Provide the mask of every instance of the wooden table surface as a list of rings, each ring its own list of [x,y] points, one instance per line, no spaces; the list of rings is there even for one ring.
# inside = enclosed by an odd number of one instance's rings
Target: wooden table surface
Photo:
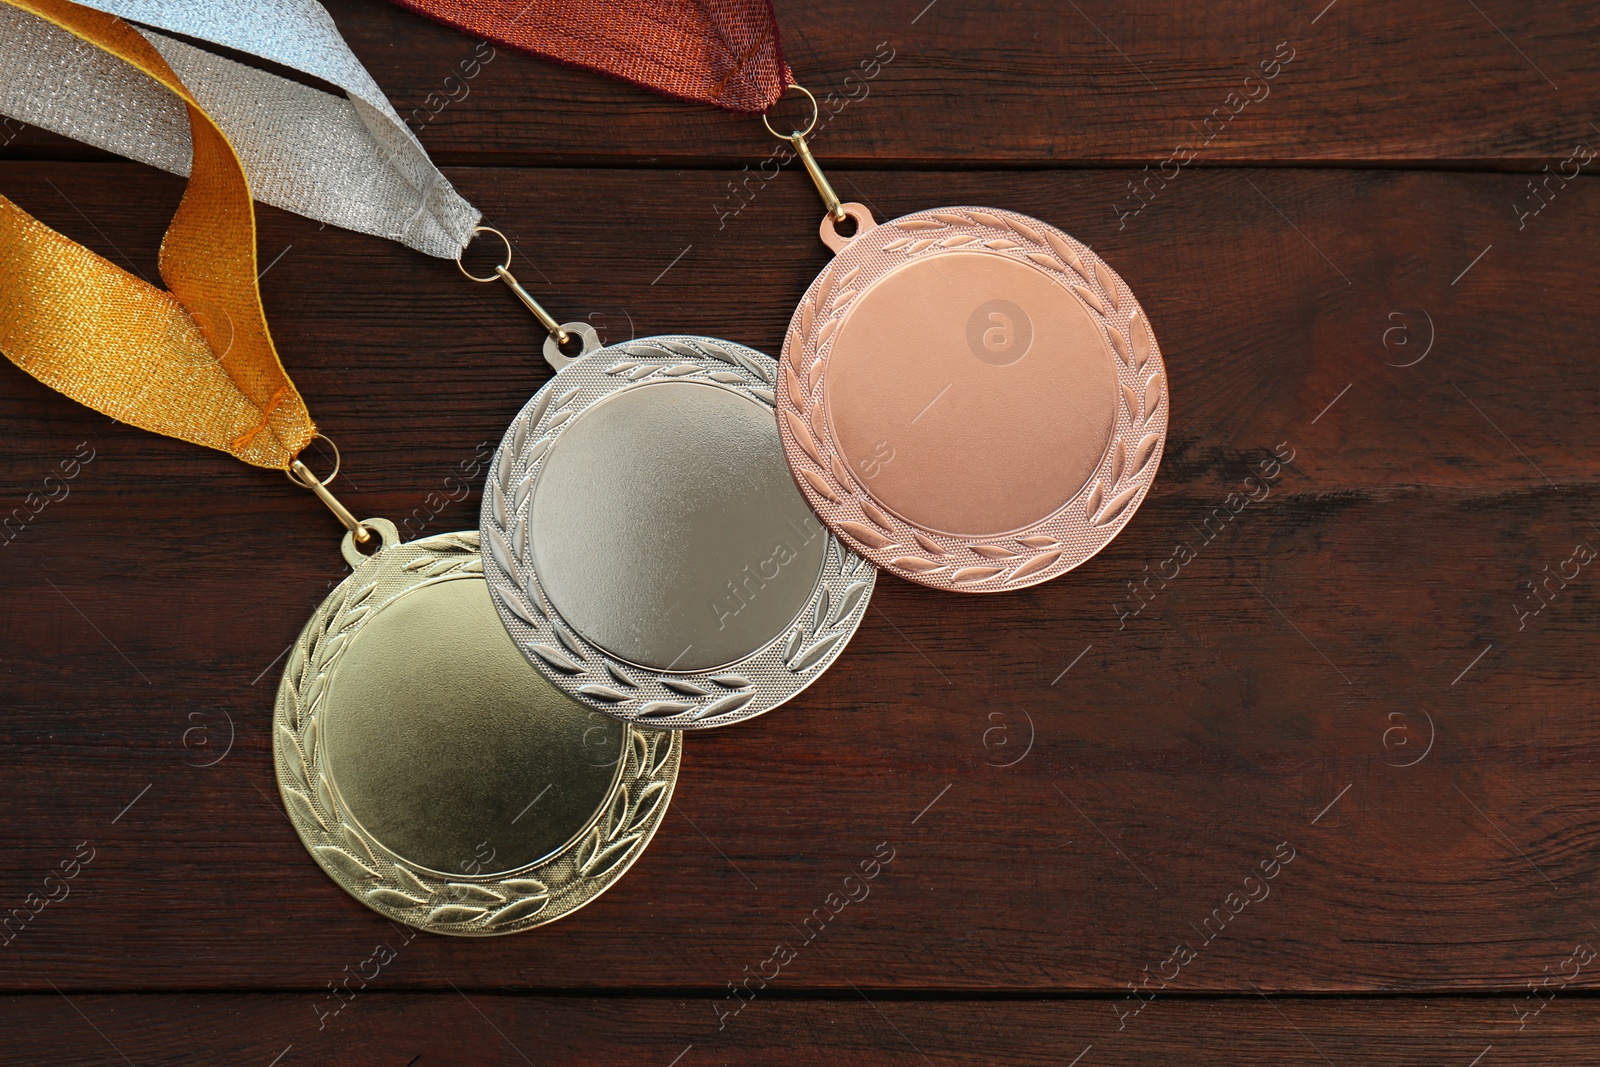
[[[852,3],[779,3],[787,54],[804,84],[836,95],[815,147],[843,193],[886,217],[944,204],[1000,205],[1046,219],[1093,246],[1137,291],[1163,343],[1173,398],[1169,445],[1152,495],[1120,538],[1067,577],[1014,595],[962,598],[885,577],[846,656],[798,701],[752,724],[689,737],[678,794],[657,838],[627,878],[580,914],[525,935],[471,942],[401,931],[347,897],[305,854],[277,799],[269,732],[278,656],[344,568],[327,513],[279,475],[113,423],[0,364],[0,510],[24,509],[0,548],[0,905],[21,908],[47,874],[78,856],[78,877],[0,951],[0,1062],[52,1064],[1078,1064],[1419,1064],[1461,1067],[1594,1062],[1600,939],[1600,702],[1594,682],[1600,506],[1595,298],[1600,212],[1590,146],[1600,144],[1599,11],[1592,2],[1179,0]],[[472,39],[376,0],[340,0],[329,8],[357,53],[463,194],[518,243],[531,289],[563,318],[590,318],[611,342],[677,330],[719,335],[777,353],[793,301],[825,262],[816,196],[801,173],[760,168],[774,146],[759,124],[502,50],[462,90],[449,79],[479,47]],[[344,448],[346,500],[428,534],[476,526],[477,503],[450,482],[545,379],[536,324],[501,288],[463,283],[452,264],[261,207],[263,293],[278,346],[323,427]],[[149,276],[182,180],[14,125],[0,159],[0,191],[71,237]],[[806,937],[799,925],[872,856],[892,856],[860,899]],[[330,993],[383,945],[389,962],[349,1000]],[[751,999],[730,994],[780,947],[793,956]],[[65,498],[29,511],[64,461],[78,471]]]

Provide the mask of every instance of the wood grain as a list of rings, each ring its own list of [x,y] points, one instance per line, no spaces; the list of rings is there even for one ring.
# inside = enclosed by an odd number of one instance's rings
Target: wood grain
[[[777,4],[786,53],[797,79],[815,92],[836,92],[839,115],[817,138],[817,150],[829,165],[881,166],[887,161],[926,166],[1153,162],[1185,142],[1199,150],[1195,127],[1244,89],[1244,79],[1285,42],[1296,58],[1272,81],[1268,97],[1243,109],[1203,150],[1205,161],[1477,162],[1536,168],[1586,136],[1600,100],[1588,47],[1600,13],[1578,0],[1529,7],[1501,2],[1474,7],[1436,0],[1383,11],[1347,0],[1318,16],[1323,4],[1283,7],[1236,0],[1196,7],[1172,0],[1074,6],[1043,0],[989,6],[917,1],[867,5],[828,1]],[[402,115],[414,115],[431,150],[450,163],[477,162],[487,156],[529,163],[590,163],[626,157],[665,165],[719,161],[755,165],[774,145],[757,121],[671,101],[540,59],[507,53],[483,69],[465,97],[433,115],[437,99],[462,90],[444,83],[475,44],[466,36],[360,0],[344,0],[331,10]],[[895,58],[868,82],[862,64],[879,55],[882,42]],[[1460,93],[1462,78],[1471,77],[1474,92]]]
[[[1197,152],[1196,166],[1242,162],[1492,166],[1536,171],[1594,133],[1588,124],[1600,109],[1600,84],[1592,76],[1592,42],[1600,12],[1583,0],[1560,0],[1533,6],[1495,0],[1475,5],[1436,0],[1383,9],[1351,0],[1288,6],[1224,0],[1200,7],[1178,0],[1069,5],[1037,0],[990,6],[916,0],[877,5],[827,0],[777,4],[786,54],[799,80],[822,96],[836,94],[815,148],[828,167],[1154,165],[1185,144]],[[441,164],[682,166],[712,163],[755,169],[776,145],[755,119],[674,101],[594,74],[505,50],[476,66],[477,40],[379,0],[334,0],[327,5],[354,50]],[[1265,90],[1243,81],[1283,43],[1295,57]],[[62,140],[26,131],[4,152],[79,152]],[[893,54],[870,81],[862,64]],[[1234,117],[1214,120],[1212,138],[1201,127],[1217,108]],[[1237,99],[1265,92],[1265,99],[1241,107]]]
[[[465,991],[410,995],[364,991],[331,1018],[317,1015],[321,999],[314,993],[263,995],[77,995],[4,998],[0,1007],[8,1038],[8,1064],[52,1067],[67,1060],[84,1067],[179,1063],[332,1063],[355,1067],[430,1066],[466,1063],[497,1067],[587,1065],[610,1060],[685,1067],[792,1064],[802,1067],[862,1062],[897,1067],[1015,1065],[1019,1067],[1139,1067],[1151,1063],[1223,1063],[1246,1067],[1323,1067],[1376,1060],[1428,1067],[1462,1067],[1482,1055],[1482,1062],[1521,1067],[1587,1061],[1600,1012],[1592,1000],[1556,998],[1521,1029],[1511,1005],[1480,999],[1296,999],[1267,1001],[1248,992],[1236,1000],[1158,999],[1119,1031],[1114,1002],[1073,1000],[952,1002],[886,998],[878,991],[844,989],[843,995],[811,1000],[756,999],[720,1032],[709,1001],[702,998],[520,997]]]
[[[1579,190],[1519,235],[1502,210],[1516,179],[1492,175],[1247,171],[1195,173],[1119,237],[1113,220],[1079,214],[1118,174],[862,175],[892,213],[936,198],[995,201],[1065,223],[1114,263],[1140,294],[1167,351],[1174,399],[1171,448],[1154,494],[1125,535],[1069,577],[1013,596],[960,599],[886,579],[846,657],[798,702],[747,727],[692,738],[680,793],[658,839],[624,883],[579,915],[538,934],[488,944],[419,940],[396,987],[717,989],[759,963],[882,841],[899,853],[868,901],[835,921],[848,973],[889,989],[1118,990],[1187,939],[1211,939],[1176,987],[1231,992],[1245,973],[1263,990],[1517,990],[1587,936],[1597,828],[1590,798],[1597,743],[1591,648],[1595,595],[1586,571],[1535,617],[1526,588],[1595,532],[1594,450],[1584,427],[1598,388],[1584,319],[1596,204]],[[7,368],[0,416],[13,433],[3,484],[16,502],[82,440],[98,452],[72,489],[5,547],[6,795],[4,898],[19,901],[78,840],[101,850],[68,903],[42,914],[10,947],[13,988],[43,990],[52,973],[95,989],[315,987],[388,925],[344,896],[304,855],[277,803],[267,745],[273,660],[343,568],[320,506],[273,475],[105,421]],[[363,514],[429,515],[428,499],[539,383],[533,324],[506,293],[461,282],[451,265],[264,210],[263,259],[289,249],[263,279],[279,345],[348,463],[344,493]],[[701,329],[776,350],[789,302],[824,259],[804,238],[807,191],[776,182],[753,211],[673,267],[675,206],[713,176],[695,171],[652,174],[679,194],[641,196],[638,176],[608,171],[454,171],[451,176],[501,222],[540,201],[549,226],[511,231],[536,259],[537,293],[565,315],[605,309],[636,332]],[[0,185],[43,218],[145,268],[179,184],[131,165],[7,164]],[[1206,920],[1283,841],[1298,854],[1273,890],[1219,934]],[[1438,326],[1436,351],[1411,368],[1381,342],[1393,308]],[[1263,498],[1232,516],[1226,502],[1283,442],[1293,454]],[[476,502],[463,499],[428,519],[429,532],[472,526]],[[196,740],[221,737],[230,716],[238,741],[216,767]],[[797,987],[838,987],[823,971],[800,971]],[[1495,249],[1458,279],[1482,241]]]

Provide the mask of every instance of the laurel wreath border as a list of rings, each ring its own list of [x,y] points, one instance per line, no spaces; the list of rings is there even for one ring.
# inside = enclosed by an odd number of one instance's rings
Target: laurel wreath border
[[[1167,422],[1166,370],[1147,320],[1128,287],[1087,247],[1044,223],[1002,210],[964,207],[916,212],[864,232],[813,283],[791,321],[780,362],[779,421],[791,467],[814,509],[860,553],[878,566],[923,584],[972,592],[995,592],[1038,584],[1076,567],[1108,543],[1137,509],[1159,466]],[[1094,317],[1109,340],[1118,362],[1118,413],[1111,441],[1087,486],[1053,514],[1017,534],[1002,538],[963,538],[917,527],[875,504],[871,494],[842,461],[827,422],[822,388],[833,337],[858,294],[862,266],[849,267],[850,252],[864,239],[863,249],[915,256],[962,248],[982,248],[1024,260],[1058,277]],[[1085,528],[1105,532],[1093,549],[1079,557],[1062,535]],[[960,226],[989,233],[959,232],[936,236]]]
[[[551,856],[505,875],[445,877],[392,856],[349,816],[326,771],[321,735],[322,712],[332,672],[362,626],[390,601],[427,583],[483,573],[477,531],[442,535],[385,549],[352,573],[319,607],[294,643],[278,690],[274,732],[275,762],[281,797],[303,844],[322,868],[346,891],[380,914],[426,931],[459,936],[489,936],[518,932],[558,919],[591,901],[622,876],[643,851],[666,813],[681,760],[681,738],[667,731],[629,727],[623,769],[589,826],[571,843]],[[375,593],[396,570],[417,580],[375,604]]]
[[[587,705],[623,721],[676,730],[716,728],[749,719],[777,707],[803,690],[839,655],[864,616],[877,575],[871,566],[830,531],[822,571],[805,607],[779,637],[736,663],[704,671],[668,672],[626,663],[585,639],[562,619],[540,586],[528,540],[528,511],[543,459],[575,417],[588,406],[624,389],[663,379],[703,379],[746,394],[773,409],[777,361],[753,349],[718,339],[674,335],[647,338],[601,349],[564,368],[540,390],[508,428],[487,479],[480,524],[486,545],[486,572],[504,623],[526,657],[564,690]]]

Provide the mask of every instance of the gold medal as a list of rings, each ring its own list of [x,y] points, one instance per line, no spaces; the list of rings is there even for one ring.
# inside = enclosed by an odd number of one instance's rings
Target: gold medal
[[[591,901],[619,878],[643,851],[666,813],[681,758],[680,734],[632,726],[580,706],[527,666],[498,619],[484,579],[477,532],[453,533],[400,545],[386,520],[366,520],[382,536],[383,548],[364,558],[347,533],[344,552],[354,569],[312,616],[290,652],[275,706],[274,750],[280,791],[301,840],[331,878],[362,903],[396,920],[430,931],[466,936],[510,933],[553,921]]]

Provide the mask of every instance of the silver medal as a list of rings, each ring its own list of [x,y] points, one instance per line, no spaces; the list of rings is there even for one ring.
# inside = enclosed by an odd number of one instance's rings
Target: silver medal
[[[778,707],[814,681],[841,652],[864,615],[875,579],[875,570],[841,543],[810,511],[786,464],[774,414],[775,360],[743,345],[702,337],[671,335],[602,348],[567,363],[512,422],[491,467],[481,515],[487,578],[502,620],[526,659],[570,696],[617,719],[673,729],[701,729],[742,721]]]

